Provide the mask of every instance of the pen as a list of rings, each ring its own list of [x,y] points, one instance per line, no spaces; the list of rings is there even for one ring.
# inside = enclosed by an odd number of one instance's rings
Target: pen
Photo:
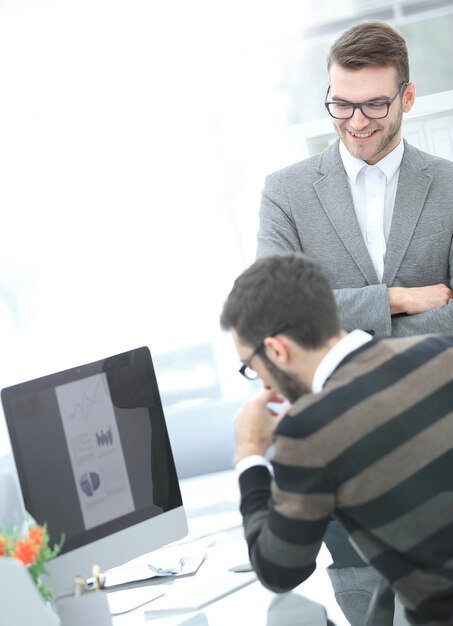
[[[78,597],[87,591],[88,589],[85,579],[79,575],[74,578],[74,597]]]
[[[101,574],[101,570],[99,565],[93,565],[92,570],[92,576],[94,580],[94,586],[95,590],[99,590],[103,588],[104,586],[105,579],[103,575]]]

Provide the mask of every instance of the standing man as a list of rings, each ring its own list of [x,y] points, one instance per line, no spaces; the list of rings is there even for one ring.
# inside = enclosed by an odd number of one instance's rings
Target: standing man
[[[340,324],[329,282],[317,264],[300,253],[259,259],[237,279],[222,312],[221,327],[231,332],[242,364],[241,374],[261,379],[264,389],[239,412],[235,421],[236,450],[234,462],[240,474],[241,508],[251,561],[262,583],[276,592],[291,590],[311,575],[330,517],[336,515],[356,546],[392,587],[405,608],[407,623],[428,626],[453,626],[453,368],[453,336],[431,335],[406,338],[375,338],[359,329],[346,335]],[[292,401],[291,410],[278,420],[268,407],[278,393]],[[372,606],[361,626],[381,626],[387,619]],[[263,454],[273,442],[273,478]]]
[[[402,114],[411,110],[415,96],[415,85],[410,80],[407,47],[401,34],[383,21],[366,21],[351,27],[334,42],[327,59],[329,79],[325,102],[339,139],[320,154],[290,166],[267,177],[262,197],[257,257],[300,250],[318,261],[326,274],[333,289],[342,325],[348,331],[360,328],[377,335],[407,336],[426,333],[453,333],[453,163],[422,152],[401,139]],[[328,570],[339,604],[353,626],[362,626],[371,593],[379,579],[350,547],[340,525],[334,521],[329,527],[325,540],[335,562]]]
[[[453,274],[453,163],[422,152],[401,139],[402,114],[411,110],[415,96],[415,85],[410,80],[407,48],[404,38],[388,24],[377,21],[362,22],[343,33],[330,49],[327,63],[329,78],[325,104],[340,139],[321,153],[267,177],[262,197],[257,257],[299,250],[318,260],[326,273],[334,290],[342,324],[348,330],[363,328],[380,335],[406,336],[420,333],[453,332],[452,278]]]

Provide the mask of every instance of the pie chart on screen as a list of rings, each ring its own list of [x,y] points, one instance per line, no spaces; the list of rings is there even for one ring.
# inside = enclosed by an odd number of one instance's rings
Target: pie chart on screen
[[[98,488],[100,484],[100,479],[99,475],[95,472],[88,472],[81,475],[79,483],[82,490],[87,496],[91,497]]]

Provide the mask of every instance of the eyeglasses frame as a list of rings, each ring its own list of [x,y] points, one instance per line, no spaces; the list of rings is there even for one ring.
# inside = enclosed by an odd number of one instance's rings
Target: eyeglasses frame
[[[403,87],[407,87],[409,83],[405,81],[401,83],[401,84],[398,90],[394,96],[387,100],[371,100],[358,103],[348,102],[350,101],[334,100],[326,100],[330,90],[330,85],[328,86],[324,104],[330,116],[335,119],[344,120],[350,119],[354,116],[356,109],[359,109],[364,117],[368,119],[383,119],[388,116],[390,107],[397,98],[401,94]],[[388,107],[385,115],[377,117],[370,117],[365,114],[362,107],[373,102],[378,102]],[[340,103],[347,105],[352,106],[352,114],[347,117],[335,117],[330,111],[329,104]]]
[[[262,350],[265,345],[265,340],[270,337],[274,337],[281,333],[289,328],[289,324],[285,322],[280,325],[277,330],[270,334],[266,335],[263,339],[253,351],[251,355],[247,359],[242,361],[242,364],[238,372],[248,380],[256,380],[257,376],[252,378],[246,375],[247,368],[248,368],[254,371],[251,365],[250,366],[250,361]]]

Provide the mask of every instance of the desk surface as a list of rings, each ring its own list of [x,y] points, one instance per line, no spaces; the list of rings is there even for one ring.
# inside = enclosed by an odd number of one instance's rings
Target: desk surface
[[[134,626],[146,624],[150,626],[231,626],[232,620],[239,626],[292,626],[325,626],[327,622],[326,613],[335,626],[349,626],[335,601],[325,568],[330,562],[330,556],[327,551],[320,552],[317,569],[310,579],[288,594],[275,594],[267,590],[257,581],[197,611],[146,620],[144,610],[151,607],[152,603],[112,618],[113,626]],[[229,567],[248,561],[246,544],[243,535],[241,517],[238,509],[239,493],[234,471],[227,471],[181,480],[181,490],[188,519],[189,533],[186,538],[148,556],[153,563],[175,554],[183,556],[204,552],[208,556],[192,580],[200,579],[226,571]],[[145,601],[147,592],[155,593],[156,584],[122,591],[131,598],[136,597],[138,602]],[[183,581],[175,579],[173,585]],[[136,563],[147,558],[141,557]]]

